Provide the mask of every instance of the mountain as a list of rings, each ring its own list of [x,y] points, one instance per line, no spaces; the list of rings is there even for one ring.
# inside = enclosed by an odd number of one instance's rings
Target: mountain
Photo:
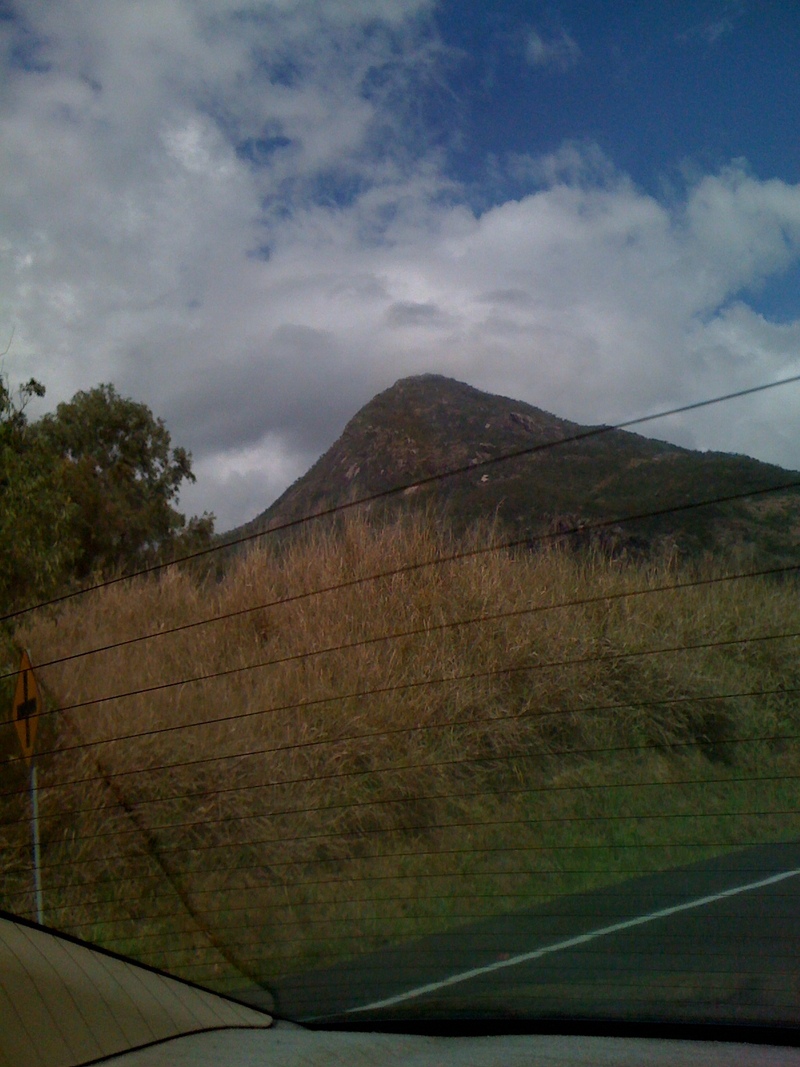
[[[369,506],[379,516],[400,508],[432,505],[460,530],[479,518],[497,516],[517,536],[531,538],[546,531],[596,526],[572,538],[579,543],[598,542],[611,551],[645,553],[666,539],[686,554],[734,555],[769,564],[795,563],[800,516],[800,489],[770,492],[742,500],[686,510],[685,505],[738,493],[762,490],[800,479],[799,474],[740,455],[694,451],[621,430],[581,426],[522,402],[487,393],[443,376],[426,374],[402,379],[370,400],[349,422],[340,437],[313,466],[256,519],[226,536],[232,538],[276,526],[457,468],[471,468],[455,476],[411,488]],[[684,509],[627,522],[625,518],[674,508]],[[534,448],[530,454],[500,462],[504,455]]]

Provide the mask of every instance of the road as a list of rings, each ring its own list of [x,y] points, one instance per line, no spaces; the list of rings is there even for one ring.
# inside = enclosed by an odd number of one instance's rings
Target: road
[[[362,1024],[371,1019],[451,1019],[460,1017],[662,1021],[770,1022],[798,1027],[800,1016],[800,842],[751,848],[676,870],[638,878],[606,889],[561,899],[546,906],[501,917],[361,957],[338,966],[282,980],[274,988],[278,1015],[300,1021]]]

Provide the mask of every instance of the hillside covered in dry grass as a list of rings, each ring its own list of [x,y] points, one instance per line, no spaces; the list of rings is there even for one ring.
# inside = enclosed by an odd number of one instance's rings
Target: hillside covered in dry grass
[[[161,576],[114,585],[29,617],[15,639],[30,651],[51,710],[40,722],[39,763],[46,923],[219,988],[231,989],[574,891],[694,860],[739,844],[796,837],[800,823],[796,808],[800,612],[794,575],[725,579],[732,566],[680,565],[673,555],[636,563],[552,546],[534,551],[502,548],[503,530],[484,525],[459,539],[429,517],[416,513],[380,527],[353,517],[277,548],[266,543],[235,559],[222,577],[171,569]],[[0,801],[0,906],[23,915],[31,912],[26,767],[17,757],[12,726],[3,727],[4,784]]]

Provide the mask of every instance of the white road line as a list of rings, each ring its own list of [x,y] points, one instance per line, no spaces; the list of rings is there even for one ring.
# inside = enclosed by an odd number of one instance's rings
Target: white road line
[[[689,901],[685,903],[669,907],[611,925],[504,960],[466,971],[369,1004],[348,1009],[342,1014],[348,1014],[371,1011],[395,1005],[480,976],[531,961],[553,953],[574,947],[617,932],[641,925],[685,911],[701,907],[723,899],[770,885],[800,875],[800,868]]]

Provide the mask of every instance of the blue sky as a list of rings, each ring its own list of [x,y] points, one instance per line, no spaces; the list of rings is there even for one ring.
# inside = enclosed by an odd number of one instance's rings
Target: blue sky
[[[454,164],[479,180],[488,155],[501,158],[509,152],[540,154],[555,151],[566,137],[595,144],[643,189],[659,195],[665,183],[680,182],[685,168],[718,169],[736,158],[745,158],[753,172],[763,178],[779,175],[792,183],[800,180],[800,141],[793,136],[800,92],[800,14],[793,3],[752,4],[719,2],[627,3],[567,2],[556,5],[500,1],[492,4],[446,3],[436,18],[444,40],[468,54],[462,68],[453,75],[452,86],[463,106],[459,132],[464,141]]]
[[[214,510],[222,529],[259,513],[332,442],[358,407],[402,375],[434,370],[584,422],[611,422],[798,372],[800,361],[800,7],[787,0],[676,0],[672,3],[505,0],[141,0],[135,4],[6,0],[0,6],[0,335],[12,340],[3,365],[12,378],[40,377],[48,387],[47,407],[103,380],[148,403],[194,456],[199,483],[183,496],[187,510]],[[649,431],[690,446],[738,451],[800,469],[800,390],[794,387],[649,427]]]

